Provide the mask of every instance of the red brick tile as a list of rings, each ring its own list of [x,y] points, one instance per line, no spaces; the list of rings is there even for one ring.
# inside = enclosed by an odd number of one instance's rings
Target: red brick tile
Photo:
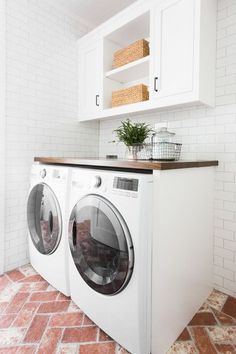
[[[12,323],[16,316],[14,313],[14,315],[10,314],[11,315],[1,315],[0,318],[0,328],[5,328],[9,327]]]
[[[115,343],[111,342],[113,343],[105,343],[91,344],[81,345],[80,348],[80,354],[115,354],[116,347]]]
[[[9,304],[9,302],[0,302],[0,314],[2,314],[5,310],[6,308]]]
[[[0,354],[13,354],[17,353],[19,347],[1,347],[0,350]]]
[[[7,285],[9,285],[11,283],[9,279],[8,279],[6,275],[2,275],[1,277],[0,275],[0,291],[7,287]]]
[[[196,350],[196,348],[193,342],[191,341],[176,341],[167,352],[169,354],[203,354]],[[129,353],[123,348],[119,349],[117,354],[132,354],[130,353]]]
[[[99,330],[99,341],[103,342],[104,341],[112,341],[112,338],[103,331],[100,329]]]
[[[13,281],[17,281],[22,279],[25,278],[25,275],[23,274],[18,270],[13,270],[11,271],[10,271],[6,273],[9,278]]]
[[[11,302],[5,311],[7,313],[17,313],[22,307],[26,301],[29,295],[29,293],[25,293],[22,292],[18,293],[13,297],[13,298]]]
[[[32,275],[25,278],[19,281],[25,283],[38,282],[45,281],[41,276],[37,274],[38,275]]]
[[[58,295],[58,291],[50,291],[46,292],[41,291],[43,292],[34,292],[31,296],[29,300],[30,301],[55,301]]]
[[[42,340],[40,347],[37,353],[40,354],[52,354],[56,352],[58,341],[59,343],[62,333],[62,329],[60,328],[49,328],[45,333]]]
[[[197,348],[201,354],[217,354],[217,353],[212,344],[209,338],[205,329],[201,327],[191,327],[191,331],[193,336],[195,340],[195,344]]]
[[[186,341],[191,340],[191,338],[189,332],[187,328],[185,328],[180,335],[177,340],[178,341]]]
[[[32,345],[26,345],[19,347],[17,353],[18,354],[35,354],[37,351],[37,347]]]
[[[190,320],[189,326],[208,326],[215,325],[217,324],[216,320],[214,316],[211,312],[200,312],[196,314],[191,321]]]
[[[17,328],[9,327],[10,328],[1,329],[0,332],[0,348],[8,346],[15,346],[20,344],[21,342],[22,344],[22,340],[25,334],[25,329],[21,328]]]
[[[78,345],[76,343],[70,344],[72,343],[65,343],[61,344],[61,342],[58,349],[58,354],[78,354],[79,352]]]
[[[48,302],[41,304],[38,310],[38,313],[53,313],[62,312],[66,311],[68,307],[70,302],[68,301],[56,301],[54,302]]]
[[[216,310],[212,309],[215,315],[215,316],[222,326],[223,325],[227,326],[236,325],[236,320],[233,318],[227,315],[222,312],[220,312]]]
[[[49,325],[52,327],[59,327],[74,326],[79,326],[82,324],[83,314],[81,313],[75,312],[77,313],[65,313],[53,315],[50,321]]]
[[[94,325],[94,323],[90,318],[85,315],[84,314],[83,325],[85,326],[90,325],[88,326]]]
[[[207,303],[213,308],[219,311],[221,311],[222,308],[228,297],[229,296],[221,292],[214,289],[210,295],[207,300]]]
[[[33,303],[26,303],[20,311],[17,316],[13,324],[14,327],[27,327],[30,323],[32,320],[33,316],[38,308],[40,304],[35,302]]]
[[[31,342],[29,343],[39,342],[41,339],[48,322],[49,316],[43,315],[35,315],[35,316],[25,336],[24,341],[25,342]]]
[[[209,335],[213,342],[221,344],[222,343],[228,344],[232,343],[232,344],[236,343],[236,326],[217,326],[213,327],[209,327],[208,330]]]
[[[58,297],[57,298],[58,301],[66,300],[70,301],[68,300],[71,300],[71,298],[64,295],[65,294],[59,293]]]
[[[78,342],[89,342],[94,341],[96,340],[97,332],[97,327],[93,326],[88,327],[74,328],[66,328],[63,335],[62,342],[69,342],[73,343]]]
[[[222,309],[222,312],[236,319],[236,298],[234,298],[230,296],[229,296],[224,305]]]
[[[46,281],[42,281],[42,282],[23,283],[21,288],[20,291],[27,292],[42,291],[46,290],[49,285]]]
[[[219,354],[236,354],[236,350],[232,345],[224,344],[215,344],[215,346]]]
[[[68,312],[81,312],[80,308],[76,305],[75,304],[73,301],[70,301],[70,304],[68,308]]]

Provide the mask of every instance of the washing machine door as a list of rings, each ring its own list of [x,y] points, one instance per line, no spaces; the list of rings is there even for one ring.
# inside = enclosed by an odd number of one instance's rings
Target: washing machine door
[[[69,241],[71,253],[76,267],[84,281],[93,289],[101,294],[113,295],[123,290],[128,283],[132,274],[134,259],[134,252],[131,237],[127,225],[119,212],[109,201],[102,197],[97,195],[88,195],[79,201],[74,207],[70,216],[69,227]]]
[[[41,254],[48,255],[52,254],[58,246],[61,238],[62,226],[62,219],[59,205],[55,195],[51,188],[47,185],[43,183],[39,183],[33,187],[29,195],[27,207],[27,214],[28,226],[31,238],[33,243],[36,248]]]

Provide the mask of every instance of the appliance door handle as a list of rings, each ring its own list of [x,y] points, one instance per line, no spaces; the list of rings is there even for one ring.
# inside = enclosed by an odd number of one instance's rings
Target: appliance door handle
[[[76,247],[77,241],[77,232],[76,221],[74,218],[72,229],[72,242],[74,247]]]
[[[99,95],[97,93],[96,98],[96,106],[100,107],[99,106],[99,102],[98,101]]]
[[[154,80],[154,91],[157,92],[158,92],[157,84],[158,78],[159,77],[155,77]]]
[[[53,215],[51,210],[49,213],[49,226],[50,234],[52,237],[53,229]]]

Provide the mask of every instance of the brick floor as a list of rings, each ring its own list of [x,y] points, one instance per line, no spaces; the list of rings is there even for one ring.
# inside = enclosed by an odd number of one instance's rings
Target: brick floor
[[[74,354],[129,354],[116,343],[105,333],[94,324],[73,302],[55,289],[37,274],[29,264],[18,269],[11,271],[0,277],[0,354]],[[187,326],[167,354],[236,354],[236,299],[215,290],[213,292]]]

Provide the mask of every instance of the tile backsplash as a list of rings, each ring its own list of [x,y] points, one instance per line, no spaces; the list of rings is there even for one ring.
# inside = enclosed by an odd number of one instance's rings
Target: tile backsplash
[[[181,138],[183,145],[182,158],[191,159],[217,159],[221,162],[216,170],[215,188],[214,233],[214,269],[215,287],[230,294],[236,296],[236,24],[236,0],[218,0],[217,39],[216,84],[216,107],[213,109],[202,106],[180,109],[173,109],[150,114],[131,117],[131,120],[150,123],[153,127],[159,122],[168,122],[169,129],[174,132]],[[122,144],[111,143],[114,139],[112,132],[120,123],[119,118],[100,121],[100,156],[102,157],[108,154],[118,154],[120,158],[124,156],[125,150]]]
[[[5,233],[5,270],[11,269],[28,262],[27,245],[26,207],[29,184],[29,172],[34,156],[96,156],[98,152],[98,123],[79,124],[77,120],[77,39],[88,31],[76,21],[74,17],[66,15],[58,9],[53,7],[46,1],[30,0],[11,0],[6,2],[6,40],[7,44],[6,53],[7,76],[6,107],[7,120],[6,127],[6,210]]]

